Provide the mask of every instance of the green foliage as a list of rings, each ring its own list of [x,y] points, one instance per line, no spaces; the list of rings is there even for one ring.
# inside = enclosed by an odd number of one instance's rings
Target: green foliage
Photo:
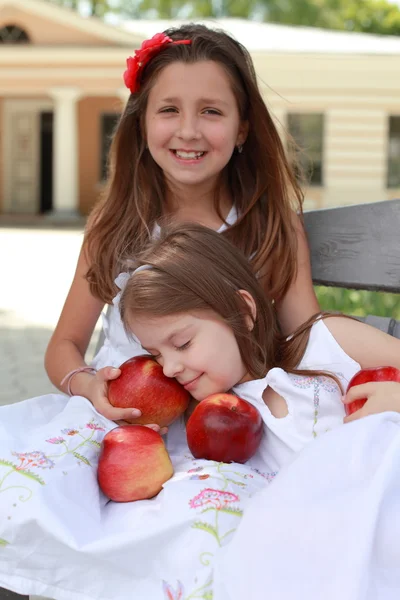
[[[400,35],[400,8],[387,0],[193,0],[189,1],[185,0],[86,0],[46,0],[54,3],[75,9],[84,7],[89,9],[89,14],[101,17],[112,12],[130,18],[155,18],[172,19],[184,17],[201,18],[238,17],[248,19],[254,18],[283,24],[308,26],[331,29],[356,31],[381,34]]]
[[[343,17],[344,28],[349,30],[379,34],[383,34],[400,35],[400,11],[398,7],[385,0],[354,0],[350,2],[347,1],[343,3],[342,17]]]
[[[347,30],[381,34],[400,35],[400,11],[398,7],[387,0],[259,0],[263,7],[265,20],[287,24],[309,26],[339,30]]]
[[[129,2],[132,11],[133,6],[136,13],[141,14],[149,13],[161,19],[173,19],[178,18],[180,12],[184,4],[183,0],[139,0],[136,2]],[[123,9],[126,11],[127,3],[122,0],[121,4]]]
[[[111,11],[113,2],[109,2],[108,0],[89,0],[85,4],[87,5],[90,16],[96,16],[101,18]],[[82,2],[79,0],[47,0],[55,4],[61,5],[75,10],[78,10]]]
[[[316,289],[317,296],[322,310],[331,310],[353,315],[358,316],[374,315],[394,318],[400,321],[400,294],[396,294],[355,290],[317,286]]]

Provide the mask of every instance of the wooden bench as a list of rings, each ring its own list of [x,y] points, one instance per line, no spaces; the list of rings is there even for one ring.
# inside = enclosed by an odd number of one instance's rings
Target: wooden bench
[[[310,248],[313,282],[318,285],[365,290],[400,293],[400,199],[373,203],[309,211],[303,215]],[[400,322],[390,317],[381,317],[371,315],[360,319],[400,339]]]
[[[400,293],[400,199],[366,204],[305,212],[304,219],[310,247],[313,280],[315,284],[365,290],[373,290]],[[371,315],[362,320],[400,339],[400,322],[390,317],[379,317]],[[28,600],[28,598],[0,588],[0,600]]]

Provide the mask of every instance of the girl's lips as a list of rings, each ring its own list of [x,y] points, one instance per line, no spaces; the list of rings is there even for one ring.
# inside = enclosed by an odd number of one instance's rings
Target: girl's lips
[[[195,386],[196,387],[198,381],[202,375],[202,374],[190,381],[183,385],[184,389],[188,391],[192,390]]]
[[[209,153],[206,151],[203,152],[202,156],[194,158],[183,158],[177,155],[175,150],[170,150],[170,152],[175,160],[180,164],[183,165],[192,165],[201,163],[207,155]]]

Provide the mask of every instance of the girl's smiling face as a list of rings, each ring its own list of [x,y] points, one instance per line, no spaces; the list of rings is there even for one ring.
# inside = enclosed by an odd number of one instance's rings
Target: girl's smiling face
[[[231,328],[215,313],[205,310],[166,316],[146,318],[145,316],[129,319],[129,326],[134,335],[140,340],[142,347],[152,355],[162,367],[166,376],[176,378],[196,400],[201,401],[211,394],[228,391],[236,384],[247,379],[248,375],[240,355],[238,344]]]
[[[175,62],[165,67],[158,76],[150,92],[145,116],[146,139],[149,150],[155,162],[159,165],[171,187],[177,186],[203,186],[208,189],[212,189],[220,173],[229,161],[236,145],[244,143],[246,137],[247,125],[241,122],[237,103],[227,74],[221,65],[213,61],[201,61],[190,64]]]

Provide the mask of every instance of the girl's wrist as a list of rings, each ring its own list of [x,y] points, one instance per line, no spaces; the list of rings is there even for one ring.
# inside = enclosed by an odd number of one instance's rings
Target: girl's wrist
[[[80,372],[75,375],[72,382],[70,386],[71,395],[77,396],[77,395],[81,396],[88,398],[88,389],[94,376],[95,376],[95,372],[91,373],[87,372]]]
[[[65,385],[68,395],[79,395],[86,396],[86,391],[91,379],[96,373],[96,369],[86,366],[85,366],[75,369],[67,374],[61,382],[61,386]]]

